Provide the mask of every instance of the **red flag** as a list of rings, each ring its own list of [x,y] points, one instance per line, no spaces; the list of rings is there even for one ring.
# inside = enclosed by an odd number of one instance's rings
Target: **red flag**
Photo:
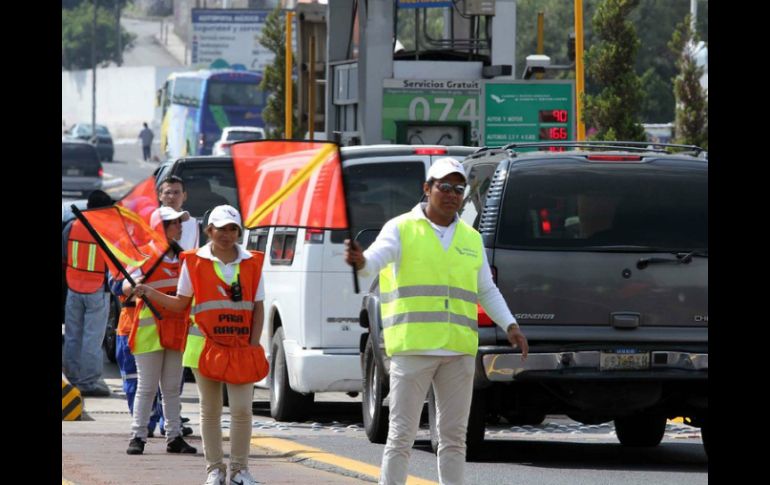
[[[246,228],[273,226],[282,226],[324,229],[348,229],[348,222],[342,178],[341,158],[337,144],[326,142],[261,140],[233,145],[231,149],[241,211]]]
[[[115,205],[103,208],[86,210],[81,212],[89,223],[104,242],[119,264],[127,268],[137,268],[155,256],[149,248],[156,247],[159,253],[163,253],[169,248],[165,235],[155,231],[137,214],[126,208]],[[105,253],[104,258],[110,271],[114,275],[120,275],[120,269],[115,266],[115,262]]]
[[[139,215],[143,220],[149,224],[151,215],[154,210],[159,207],[159,203],[155,183],[155,177],[152,175],[135,185],[116,205],[124,207]]]

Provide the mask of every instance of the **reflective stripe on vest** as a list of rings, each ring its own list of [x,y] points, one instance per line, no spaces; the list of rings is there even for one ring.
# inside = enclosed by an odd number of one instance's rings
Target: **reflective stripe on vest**
[[[478,273],[483,261],[483,246],[479,233],[463,222],[458,221],[452,243],[446,251],[427,220],[406,216],[397,223],[401,245],[401,255],[398,274],[394,274],[395,265],[389,265],[380,272],[381,311],[387,356],[402,352],[440,349],[475,355],[478,347],[477,296]]]
[[[132,353],[139,354],[157,351],[165,348],[161,342],[157,321],[151,311],[142,300],[138,300],[138,314],[134,336],[129,341]],[[180,265],[179,261],[171,262],[163,260],[152,274],[145,280],[145,284],[165,294],[175,294],[178,281],[178,276],[171,278],[165,278],[161,271],[165,270],[167,275],[178,275]],[[185,330],[183,326],[186,321],[186,312],[173,312],[156,307],[160,314],[164,325],[163,331],[167,333],[176,332],[175,327],[180,326],[177,334],[180,338],[176,340],[173,346],[167,341],[166,345],[173,350],[182,350],[183,341]],[[155,258],[162,257],[156,249],[150,249],[154,255],[142,268],[143,273],[148,272]]]
[[[134,340],[134,347],[132,351],[134,355],[162,350],[164,350],[160,343],[157,326],[157,322],[151,312],[147,307],[143,307],[137,322],[136,334]]]
[[[188,330],[187,341],[183,356],[183,366],[197,369],[200,356],[205,342],[204,337],[196,323],[194,322],[194,318],[191,314],[191,323]]]
[[[73,223],[70,232],[68,242],[66,277],[67,284],[69,288],[79,293],[94,293],[103,289],[105,280],[105,272],[106,266],[99,250],[92,236],[79,220]]]

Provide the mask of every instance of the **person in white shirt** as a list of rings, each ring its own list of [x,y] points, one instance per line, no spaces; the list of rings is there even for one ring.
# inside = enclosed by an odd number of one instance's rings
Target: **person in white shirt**
[[[183,179],[177,175],[172,175],[165,178],[161,183],[158,189],[158,198],[161,205],[173,208],[177,212],[182,211],[183,204],[187,199],[187,194]],[[197,220],[193,217],[191,217],[182,223],[182,237],[178,242],[184,251],[199,247],[199,228]]]
[[[346,241],[345,260],[363,276],[380,273],[381,306],[396,302],[398,310],[395,315],[382,313],[386,351],[391,358],[390,375],[390,415],[388,439],[383,455],[380,485],[403,485],[406,481],[409,456],[418,428],[422,406],[429,388],[433,386],[437,405],[439,442],[438,457],[439,480],[442,485],[462,484],[466,450],[465,439],[472,396],[478,335],[475,306],[479,302],[492,320],[505,330],[512,346],[521,348],[522,360],[528,355],[528,343],[493,280],[480,234],[456,216],[461,207],[467,179],[462,165],[454,158],[446,157],[435,161],[429,170],[423,189],[428,201],[417,205],[410,211],[387,222],[372,245],[364,252],[357,242]],[[383,278],[389,281],[394,291],[383,290]],[[427,272],[411,269],[427,267]]]

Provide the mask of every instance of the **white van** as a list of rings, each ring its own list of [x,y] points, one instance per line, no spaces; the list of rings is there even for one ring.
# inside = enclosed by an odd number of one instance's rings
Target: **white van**
[[[347,231],[320,231],[283,227],[272,227],[246,231],[244,238],[247,248],[266,252],[263,274],[265,282],[265,323],[261,342],[270,360],[270,375],[259,384],[269,386],[271,415],[279,421],[298,421],[306,416],[317,392],[358,392],[362,390],[360,345],[363,329],[357,324],[362,299],[373,278],[359,279],[360,295],[354,292],[352,269],[344,262],[343,253]],[[414,145],[374,145],[341,148],[344,173],[348,188],[347,197],[353,235],[364,229],[380,229],[387,220],[409,210],[421,199],[423,183],[430,164],[436,159],[449,155],[461,160],[475,151],[475,147],[458,147]]]

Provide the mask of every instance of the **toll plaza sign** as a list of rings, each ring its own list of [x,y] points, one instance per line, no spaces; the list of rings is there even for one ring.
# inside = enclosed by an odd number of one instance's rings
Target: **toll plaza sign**
[[[397,140],[397,122],[407,121],[412,122],[430,122],[435,125],[445,121],[449,125],[458,122],[468,122],[471,127],[470,140],[473,145],[478,145],[480,80],[385,79],[383,86],[383,107],[382,111],[383,125],[382,138],[393,143],[426,144],[462,144],[455,133],[450,143],[445,140],[440,141],[433,136],[432,130],[427,130],[410,132],[408,140]],[[450,130],[446,133],[454,133]]]
[[[556,141],[575,140],[575,116],[574,81],[529,81],[491,80],[482,82],[481,107],[481,137],[483,146],[503,146],[510,143],[521,142]]]
[[[254,71],[261,71],[273,61],[274,54],[262,45],[259,40],[270,10],[236,9],[201,9],[193,8],[191,15],[191,65],[207,68],[233,68]]]

